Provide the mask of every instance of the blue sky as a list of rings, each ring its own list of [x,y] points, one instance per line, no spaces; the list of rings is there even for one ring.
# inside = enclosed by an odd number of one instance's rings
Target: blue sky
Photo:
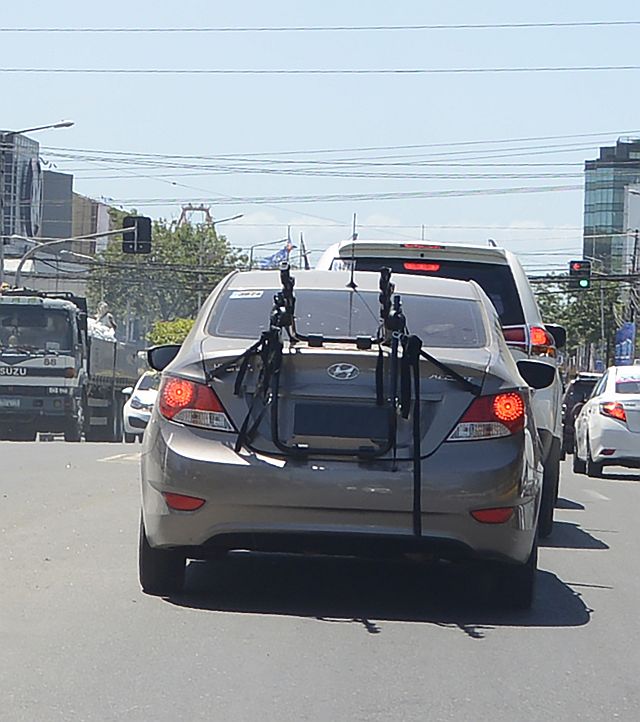
[[[318,250],[349,235],[352,216],[356,212],[361,238],[425,238],[481,243],[491,236],[516,252],[548,254],[522,256],[531,269],[553,266],[579,254],[583,196],[580,189],[535,193],[491,194],[493,188],[580,185],[581,163],[623,133],[640,134],[638,70],[609,72],[428,75],[149,75],[0,73],[2,104],[0,127],[16,129],[71,117],[74,128],[38,133],[44,158],[77,175],[76,191],[110,199],[158,217],[178,217],[181,202],[207,199],[217,219],[241,213],[243,218],[222,227],[233,245],[245,246],[283,237],[289,224],[295,240],[302,231],[309,246]],[[332,32],[192,33],[0,33],[0,68],[298,69],[446,68],[637,65],[640,26],[610,27]],[[322,3],[244,0],[234,2],[130,3],[40,2],[3,7],[3,27],[245,27],[549,22],[640,19],[637,3],[556,2],[518,3],[497,1],[445,3],[413,0]],[[470,189],[484,191],[482,195],[308,202],[268,200],[273,197],[412,193]],[[244,160],[244,172],[222,172],[194,174],[184,156],[240,156],[265,154]],[[327,174],[248,173],[245,166],[289,170],[291,158],[324,168]],[[463,178],[385,177],[397,173],[461,174]],[[348,158],[360,177],[349,177],[336,165],[317,164],[328,159],[344,164]],[[151,166],[132,162],[131,153],[155,154]],[[337,149],[336,153],[280,155],[285,152]],[[229,201],[229,197],[268,199],[260,203]],[[521,142],[517,139],[562,136],[555,140]],[[106,151],[87,161],[85,150]],[[508,174],[521,177],[504,178],[464,177]],[[109,150],[120,154],[118,163],[110,162]],[[492,141],[486,145],[458,145],[470,141]],[[370,165],[411,162],[413,166]],[[376,151],[353,150],[372,147],[389,148]]]

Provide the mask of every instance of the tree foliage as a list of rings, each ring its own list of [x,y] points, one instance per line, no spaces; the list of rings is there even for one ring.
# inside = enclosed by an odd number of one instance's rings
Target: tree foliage
[[[152,253],[147,255],[123,254],[120,239],[112,241],[104,252],[98,255],[89,279],[88,296],[91,307],[95,308],[99,301],[106,301],[117,320],[136,319],[140,333],[145,333],[155,322],[190,318],[196,315],[200,303],[228,272],[244,264],[246,259],[231,247],[224,236],[219,236],[213,226],[185,224],[178,227],[164,220],[154,221]],[[121,227],[121,216],[114,221]]]
[[[180,318],[170,321],[156,321],[148,335],[148,339],[153,345],[170,344],[182,344],[192,327],[195,319],[189,318]]]
[[[624,304],[619,285],[596,281],[589,290],[573,292],[567,291],[566,286],[560,285],[557,278],[549,276],[548,281],[536,286],[536,296],[544,321],[563,325],[567,331],[567,352],[571,353],[584,344],[599,344],[603,337],[606,347],[607,362],[612,362],[614,350],[615,333],[624,315]]]

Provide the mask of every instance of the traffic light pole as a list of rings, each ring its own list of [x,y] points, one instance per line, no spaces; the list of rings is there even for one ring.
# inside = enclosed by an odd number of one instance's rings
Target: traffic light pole
[[[32,258],[40,250],[65,243],[77,241],[91,240],[102,237],[122,234],[123,229],[113,229],[113,230],[92,234],[88,234],[82,236],[58,239],[38,244],[24,253],[19,262],[15,275],[14,285],[19,288],[22,281],[22,271],[26,261]],[[38,241],[38,239],[26,239],[29,240]]]

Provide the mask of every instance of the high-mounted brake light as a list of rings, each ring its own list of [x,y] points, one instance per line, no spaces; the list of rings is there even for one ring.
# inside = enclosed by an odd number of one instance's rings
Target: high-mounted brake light
[[[477,440],[504,437],[517,433],[524,428],[525,416],[525,404],[521,393],[513,391],[489,396],[481,396],[476,398],[469,407],[449,437],[448,441]]]
[[[627,419],[624,407],[620,402],[606,402],[600,404],[600,413],[611,418],[613,418],[619,421],[626,422]]]
[[[159,393],[159,408],[161,415],[170,420],[192,426],[223,431],[234,431],[234,428],[227,416],[217,396],[209,386],[178,377],[165,377],[162,382]]]
[[[435,272],[440,270],[440,263],[414,262],[404,262],[403,265],[404,269],[410,271]]]
[[[416,243],[405,243],[400,247],[410,249],[422,249],[443,250],[445,246],[439,245],[428,244]]]

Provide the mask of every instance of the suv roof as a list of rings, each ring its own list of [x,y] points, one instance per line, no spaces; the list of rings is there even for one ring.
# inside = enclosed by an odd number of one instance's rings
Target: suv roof
[[[475,280],[489,296],[496,307],[503,326],[525,324],[532,325],[542,325],[542,319],[532,290],[523,268],[515,255],[506,249],[492,246],[435,243],[427,241],[379,241],[358,240],[338,242],[325,251],[315,267],[322,270],[336,270],[340,267],[348,267],[351,260],[355,260],[356,270],[377,270],[377,265],[384,259],[395,273],[409,273],[432,277],[441,270],[444,275],[462,280]],[[418,268],[407,269],[407,262],[417,264],[429,261],[447,263],[445,269],[422,270]]]

